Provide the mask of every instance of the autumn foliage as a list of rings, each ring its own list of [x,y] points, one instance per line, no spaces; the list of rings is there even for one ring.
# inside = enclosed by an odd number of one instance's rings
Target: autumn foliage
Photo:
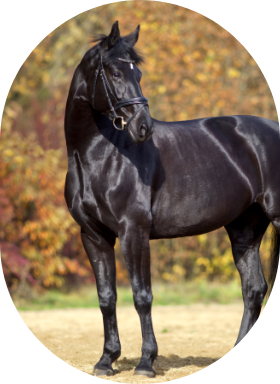
[[[74,223],[66,208],[63,195],[65,172],[61,166],[63,161],[62,151],[53,149],[45,150],[38,144],[33,133],[29,136],[28,140],[24,140],[16,131],[13,135],[4,124],[0,148],[1,152],[0,175],[1,180],[0,195],[0,205],[1,225],[0,230],[2,254],[2,261],[7,282],[12,291],[18,288],[19,283],[35,285],[41,285],[45,287],[54,286],[60,287],[64,281],[63,275],[72,274],[77,274],[81,276],[88,276],[88,271],[83,259],[79,260],[79,252],[72,249],[71,256],[67,256],[67,246],[72,237],[77,238],[78,228]],[[75,252],[77,257],[73,258]]]
[[[10,90],[2,121],[0,175],[0,237],[2,252],[2,263],[6,280],[11,292],[19,292],[22,287],[61,287],[64,283],[73,284],[95,280],[81,243],[79,227],[73,220],[67,210],[63,195],[67,161],[63,126],[65,105],[70,82],[75,68],[92,44],[91,39],[94,33],[109,33],[112,23],[118,19],[122,35],[132,32],[139,23],[141,27],[140,38],[137,47],[146,60],[141,69],[143,73],[141,84],[144,96],[148,98],[151,115],[160,120],[182,120],[210,116],[241,114],[256,115],[276,120],[277,116],[272,96],[264,77],[253,59],[236,39],[212,21],[192,11],[165,3],[136,1],[116,3],[100,7],[81,14],[65,23],[47,36],[33,51],[20,69]],[[212,233],[190,238],[171,240],[162,240],[151,242],[153,278],[173,282],[189,278],[205,278],[226,281],[236,277],[229,241],[224,229]],[[119,283],[128,284],[128,277],[118,241],[116,245],[117,265],[117,279]],[[267,260],[269,251],[269,241],[267,236],[263,246],[263,261]]]

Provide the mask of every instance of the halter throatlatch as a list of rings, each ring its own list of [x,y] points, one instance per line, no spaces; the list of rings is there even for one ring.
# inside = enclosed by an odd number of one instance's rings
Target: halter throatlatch
[[[100,58],[98,66],[95,72],[93,87],[92,98],[92,107],[94,103],[95,91],[98,77],[99,73],[101,78],[107,101],[109,105],[111,113],[109,117],[112,121],[114,126],[117,130],[121,130],[127,129],[129,125],[132,120],[138,113],[143,107],[148,106],[148,100],[144,97],[139,97],[118,101],[111,88],[105,73],[104,67],[103,66],[101,50],[100,51]],[[142,104],[136,111],[129,119],[127,123],[122,116],[117,116],[116,110],[125,107],[134,105],[137,104]],[[121,62],[129,63],[133,70],[133,63],[136,61],[125,59],[119,58],[118,60],[123,61]],[[109,93],[112,95],[116,102],[114,106],[113,105],[110,98]]]

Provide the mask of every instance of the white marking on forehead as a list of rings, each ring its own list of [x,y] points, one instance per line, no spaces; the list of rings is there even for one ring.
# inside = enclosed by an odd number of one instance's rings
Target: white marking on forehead
[[[133,64],[134,63],[136,62],[133,60],[119,58],[117,59],[123,62],[128,63],[130,64],[130,68],[133,70],[134,69]]]

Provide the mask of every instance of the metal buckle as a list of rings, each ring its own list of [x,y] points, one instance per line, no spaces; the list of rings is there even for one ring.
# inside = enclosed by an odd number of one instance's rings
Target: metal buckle
[[[113,119],[113,124],[116,129],[122,131],[124,130],[127,123],[126,120],[125,122],[122,116],[117,116],[117,117]],[[121,128],[120,128],[116,125],[116,121],[117,119],[121,119]]]

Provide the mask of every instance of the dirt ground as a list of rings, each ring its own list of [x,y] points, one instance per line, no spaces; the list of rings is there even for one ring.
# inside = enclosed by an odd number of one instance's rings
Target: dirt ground
[[[158,365],[154,365],[157,376],[152,379],[142,376],[134,376],[133,371],[140,359],[141,347],[141,335],[139,318],[133,307],[121,307],[117,309],[119,331],[122,348],[122,354],[118,361],[117,375],[109,378],[101,377],[108,380],[126,383],[154,383],[168,381],[187,376],[208,366],[230,351],[235,342],[241,320],[243,308],[242,304],[219,305],[215,304],[206,305],[197,304],[188,306],[172,306],[162,307],[158,306],[153,308],[153,323],[159,350]],[[21,316],[34,335],[51,351],[57,356],[72,366],[91,375],[93,366],[100,358],[103,348],[103,327],[101,314],[99,309],[65,309],[63,310],[51,310],[20,312]]]

